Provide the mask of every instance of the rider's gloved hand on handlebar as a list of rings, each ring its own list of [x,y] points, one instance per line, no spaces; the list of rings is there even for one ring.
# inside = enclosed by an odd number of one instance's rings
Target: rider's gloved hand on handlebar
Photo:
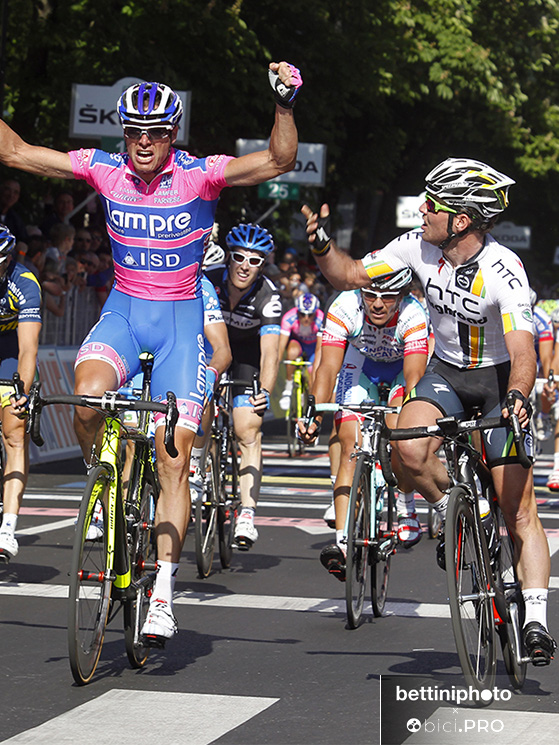
[[[529,423],[532,415],[532,407],[527,397],[525,397],[518,389],[513,389],[508,391],[502,410],[502,414],[505,419],[509,417],[511,411],[518,416],[519,422],[522,428],[526,427]]]
[[[10,395],[10,401],[12,409],[14,414],[20,417],[25,416],[28,410],[29,396],[25,393]]]
[[[263,388],[260,388],[259,392],[249,398],[249,402],[253,405],[255,413],[263,416],[266,411],[270,406],[270,395],[269,391]]]
[[[308,418],[304,417],[298,420],[296,428],[296,435],[304,444],[312,444],[319,434],[321,427],[321,419],[313,418],[309,425]]]

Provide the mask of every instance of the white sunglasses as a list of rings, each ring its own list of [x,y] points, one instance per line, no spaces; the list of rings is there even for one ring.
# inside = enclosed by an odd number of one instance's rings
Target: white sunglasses
[[[248,256],[240,252],[232,251],[230,254],[232,260],[236,263],[240,265],[247,261],[251,267],[261,267],[265,260],[265,257],[252,256]]]

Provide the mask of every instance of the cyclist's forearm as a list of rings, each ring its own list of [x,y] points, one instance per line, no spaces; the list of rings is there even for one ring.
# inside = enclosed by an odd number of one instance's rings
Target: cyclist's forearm
[[[273,390],[277,378],[279,363],[279,341],[277,336],[269,334],[261,337],[260,375],[260,386],[270,392]]]
[[[214,368],[218,373],[220,375],[228,369],[231,363],[232,359],[231,351],[229,346],[221,347],[213,350],[213,354],[208,363],[208,367]]]

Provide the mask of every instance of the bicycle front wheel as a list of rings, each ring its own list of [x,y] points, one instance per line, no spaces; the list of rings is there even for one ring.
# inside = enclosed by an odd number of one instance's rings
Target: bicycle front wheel
[[[351,629],[357,628],[361,622],[366,588],[370,531],[370,467],[366,454],[361,454],[357,460],[356,467],[349,500],[346,569],[346,605],[348,625]]]
[[[514,545],[500,508],[496,504],[495,509],[495,519],[497,528],[498,544],[497,560],[495,565],[497,590],[501,592],[505,602],[503,624],[498,625],[498,629],[503,655],[504,663],[512,686],[516,689],[521,689],[525,682],[527,663],[523,660],[524,654],[521,636],[524,608],[520,586],[516,572],[514,560]]]
[[[216,455],[212,448],[208,448],[205,464],[202,474],[203,478],[203,501],[196,502],[195,509],[195,549],[197,566],[200,578],[205,578],[210,574],[215,548],[215,539],[218,525],[219,487],[215,477],[216,469]]]
[[[83,496],[76,528],[70,573],[68,615],[68,646],[71,671],[78,686],[88,683],[94,674],[101,652],[109,612],[113,574],[109,565],[107,546],[107,510],[109,486],[111,479],[111,472],[103,466],[97,466],[90,472]],[[92,524],[96,517],[98,526],[102,517],[102,528]]]
[[[393,488],[385,484],[377,488],[375,525],[376,527],[373,544],[370,554],[371,564],[371,591],[373,615],[378,618],[383,616],[386,602],[390,572],[391,560],[396,544],[395,526],[396,517],[395,512],[396,508]]]
[[[219,476],[218,480],[220,497],[218,527],[220,561],[223,568],[229,568],[232,558],[233,551],[232,547],[238,506],[240,502],[239,489],[239,467],[237,442],[232,432],[228,434],[225,462],[219,464]]]
[[[150,648],[142,643],[140,632],[146,619],[156,574],[157,549],[154,522],[158,493],[157,488],[145,481],[142,489],[139,504],[127,504],[128,535],[130,556],[131,584],[123,607],[126,653],[133,668],[139,669],[145,665]]]
[[[492,586],[492,577],[485,540],[477,530],[476,519],[465,488],[458,484],[450,493],[445,524],[445,554],[450,611],[453,631],[459,659],[467,684],[480,691],[491,689],[494,685],[496,665],[495,628],[493,615]],[[479,702],[489,704],[490,697]]]

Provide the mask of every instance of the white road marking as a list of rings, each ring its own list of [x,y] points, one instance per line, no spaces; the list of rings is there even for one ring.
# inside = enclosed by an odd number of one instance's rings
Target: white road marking
[[[262,610],[308,612],[340,614],[345,614],[346,610],[345,600],[338,599],[258,595],[204,593],[188,591],[182,591],[175,594],[174,604],[204,607],[235,608]],[[0,582],[0,596],[41,597],[51,599],[65,599],[68,595],[68,588],[64,585],[6,582]],[[449,611],[447,605],[411,602],[386,603],[386,615],[419,618],[449,618]],[[365,613],[370,613],[370,603],[365,603]]]
[[[277,702],[278,698],[254,697],[114,689],[42,724],[3,741],[1,745],[42,745],[49,743],[74,745],[83,741],[84,733],[90,733],[91,741],[98,745],[131,745],[151,739],[157,743],[200,745],[208,745],[264,711]],[[115,732],[114,728],[101,725],[107,720],[108,711],[112,721],[125,723]],[[141,712],[149,712],[148,718],[141,716]]]
[[[16,530],[16,536],[31,535],[36,535],[73,526],[75,525],[76,518],[72,517],[67,519],[43,524],[38,526]]]

